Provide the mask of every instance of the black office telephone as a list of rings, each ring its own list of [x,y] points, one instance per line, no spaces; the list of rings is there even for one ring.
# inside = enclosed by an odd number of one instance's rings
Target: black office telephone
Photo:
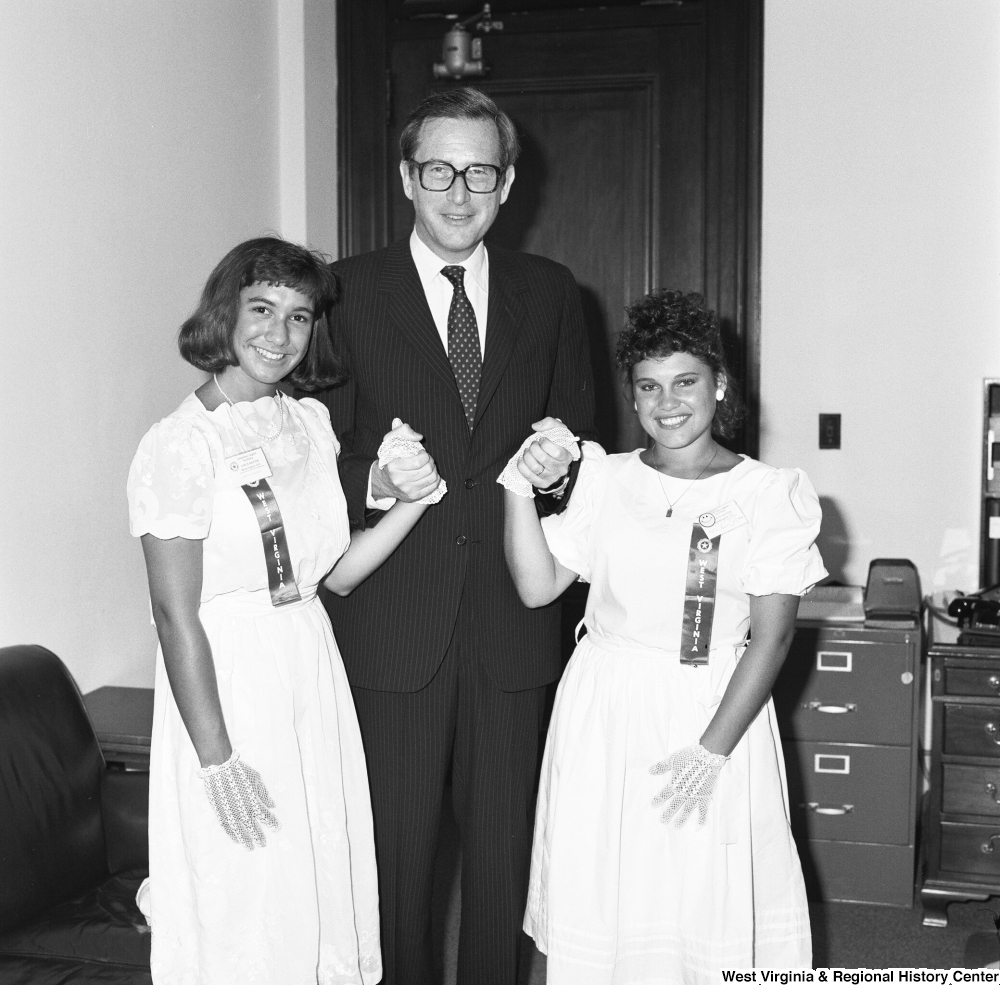
[[[958,641],[959,645],[982,645],[994,647],[1000,646],[1000,584],[966,595],[958,596],[948,605],[948,614],[956,618],[961,631]]]

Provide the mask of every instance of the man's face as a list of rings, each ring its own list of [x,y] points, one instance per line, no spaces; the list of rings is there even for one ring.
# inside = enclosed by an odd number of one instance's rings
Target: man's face
[[[457,176],[448,191],[429,191],[421,187],[416,167],[403,160],[400,167],[405,195],[414,203],[416,235],[442,260],[453,264],[462,262],[471,255],[494,221],[500,206],[507,198],[514,176],[514,167],[509,167],[493,193],[469,193],[462,177]],[[417,162],[442,161],[460,171],[471,164],[501,165],[496,126],[490,121],[442,118],[432,118],[423,123],[414,157]]]

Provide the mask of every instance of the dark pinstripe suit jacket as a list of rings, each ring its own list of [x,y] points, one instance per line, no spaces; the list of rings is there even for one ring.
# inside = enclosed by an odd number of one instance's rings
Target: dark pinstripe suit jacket
[[[475,637],[472,641],[495,683],[503,690],[519,690],[552,682],[559,674],[559,607],[528,610],[518,598],[503,557],[503,489],[494,481],[535,422],[548,414],[560,417],[576,434],[593,434],[593,382],[578,288],[568,268],[541,257],[489,247],[489,296],[485,353],[474,429],[470,434],[453,374],[432,317],[405,239],[385,249],[334,263],[342,291],[331,322],[332,338],[351,376],[348,382],[324,395],[341,445],[340,470],[353,526],[364,526],[368,472],[382,438],[397,415],[419,432],[449,488],[446,497],[428,510],[393,556],[348,598],[330,597],[328,605],[351,684],[376,690],[415,691],[427,684],[440,664],[453,635],[460,598],[474,613]]]

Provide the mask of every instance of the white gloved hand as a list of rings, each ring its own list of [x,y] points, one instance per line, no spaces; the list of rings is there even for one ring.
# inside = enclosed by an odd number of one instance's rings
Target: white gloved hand
[[[657,807],[667,801],[667,806],[661,815],[661,822],[666,823],[675,817],[675,827],[681,827],[696,808],[699,816],[698,824],[703,825],[706,819],[708,808],[719,774],[728,757],[709,752],[701,744],[683,747],[649,769],[653,775],[670,774],[668,785],[653,799],[652,806]]]
[[[277,831],[281,826],[271,810],[276,806],[268,793],[258,772],[240,760],[239,753],[234,750],[227,762],[198,769],[198,775],[204,782],[207,796],[225,832],[233,841],[249,850],[267,845],[260,824]]]
[[[383,468],[392,460],[404,457],[411,457],[424,450],[420,442],[396,435],[390,432],[383,440],[378,450],[378,468]],[[445,480],[441,478],[438,485],[433,492],[417,501],[421,504],[433,505],[440,501],[448,490]],[[392,426],[393,431],[403,426],[402,420],[398,417],[393,419]]]
[[[517,465],[530,445],[542,438],[547,438],[557,445],[569,450],[574,461],[580,460],[579,438],[563,425],[558,426],[535,432],[524,441],[518,451],[511,458],[496,481],[503,486],[518,495],[527,498],[534,498],[534,488],[528,480],[523,477],[517,469]]]

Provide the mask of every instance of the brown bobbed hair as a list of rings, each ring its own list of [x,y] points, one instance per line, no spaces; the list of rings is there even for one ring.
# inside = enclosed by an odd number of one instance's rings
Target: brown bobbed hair
[[[315,321],[306,356],[284,379],[301,390],[309,392],[327,388],[343,381],[345,374],[329,337],[329,312],[338,295],[337,282],[326,257],[319,253],[275,237],[262,237],[243,242],[231,250],[217,265],[206,282],[197,309],[181,326],[178,342],[181,355],[185,360],[203,371],[215,373],[238,363],[232,347],[232,339],[238,316],[241,290],[256,283],[287,287],[307,296],[313,301]]]
[[[626,388],[632,387],[632,371],[637,364],[648,358],[663,358],[679,352],[689,353],[704,362],[717,378],[722,377],[726,380],[725,397],[717,403],[712,428],[714,433],[723,438],[732,438],[745,414],[736,383],[728,369],[718,320],[714,312],[706,307],[704,298],[700,294],[661,289],[652,292],[632,303],[626,309],[628,324],[618,335],[616,350],[616,364],[623,374]]]
[[[440,90],[432,93],[419,103],[409,116],[400,136],[400,147],[401,159],[405,162],[413,163],[423,123],[431,119],[458,119],[491,121],[496,126],[500,155],[499,167],[503,173],[514,164],[520,152],[520,145],[516,130],[509,116],[500,110],[489,96],[472,87],[457,87]],[[493,162],[482,161],[477,163],[489,164]]]

